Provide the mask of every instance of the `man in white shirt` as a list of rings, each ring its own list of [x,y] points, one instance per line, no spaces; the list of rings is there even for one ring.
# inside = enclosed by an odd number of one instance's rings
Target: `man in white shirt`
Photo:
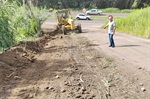
[[[115,46],[113,37],[115,33],[116,28],[116,24],[113,20],[113,16],[111,15],[108,16],[109,22],[104,28],[105,29],[108,25],[108,32],[109,36],[110,46],[108,46],[114,48]]]

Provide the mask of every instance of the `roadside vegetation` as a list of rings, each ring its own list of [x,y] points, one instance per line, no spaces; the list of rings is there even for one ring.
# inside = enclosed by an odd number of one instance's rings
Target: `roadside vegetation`
[[[117,26],[117,30],[122,31],[120,32],[125,32],[131,34],[133,34],[139,36],[145,37],[150,39],[150,19],[149,21],[150,17],[150,7],[146,8],[143,9],[137,10],[133,12],[128,16],[124,18],[119,18],[116,20]]]
[[[15,44],[16,44],[21,41],[25,41],[29,39],[33,38],[39,35],[41,28],[41,22],[42,24],[41,18],[45,19],[46,17],[47,16],[43,15],[44,10],[39,10],[38,8],[30,6],[25,4],[21,5],[20,3],[13,1],[14,2],[9,2],[5,1],[0,3],[0,37],[0,50],[4,50],[4,49],[9,47]]]
[[[103,13],[130,13],[134,11],[133,9],[125,9],[121,10],[118,8],[108,8],[104,9],[99,9],[102,10]]]
[[[30,1],[35,5],[42,6],[46,6],[47,8],[60,9],[65,9],[67,8],[78,9],[76,8],[80,9],[84,8],[88,9],[88,8],[90,9],[95,8],[99,9],[110,8],[128,9],[137,9],[149,6],[150,4],[150,0],[27,0]],[[21,1],[23,0],[19,0]]]

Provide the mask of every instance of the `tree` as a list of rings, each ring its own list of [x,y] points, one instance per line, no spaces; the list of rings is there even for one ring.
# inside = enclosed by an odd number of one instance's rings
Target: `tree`
[[[112,7],[122,9],[138,8],[149,6],[150,6],[150,0],[27,0],[28,1],[30,5],[39,6],[46,6],[47,8],[51,8],[49,7],[57,9],[68,8],[81,8],[79,9],[84,8],[105,8]],[[18,0],[22,2],[22,3],[26,1],[26,0]],[[9,0],[12,1],[14,0]]]

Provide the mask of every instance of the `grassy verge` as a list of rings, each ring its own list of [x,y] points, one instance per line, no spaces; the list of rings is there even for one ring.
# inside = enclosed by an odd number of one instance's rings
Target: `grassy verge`
[[[135,10],[127,9],[121,10],[117,8],[107,8],[105,9],[101,9],[103,13],[130,13],[134,11]]]
[[[106,19],[107,17],[108,16],[104,16],[94,15],[89,16],[92,18],[90,19]]]
[[[117,30],[128,33],[133,34],[139,36],[145,37],[150,39],[150,7],[146,8],[138,10],[137,10],[133,12],[128,16],[124,18],[119,18],[116,20],[117,26]]]

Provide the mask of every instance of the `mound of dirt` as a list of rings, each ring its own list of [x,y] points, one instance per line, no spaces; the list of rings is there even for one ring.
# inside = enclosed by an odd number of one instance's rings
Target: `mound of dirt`
[[[2,91],[7,89],[2,85],[7,85],[7,83],[10,83],[11,80],[12,86],[9,87],[13,87],[13,84],[14,80],[19,79],[18,76],[18,75],[22,68],[23,69],[28,67],[28,63],[29,64],[33,63],[36,59],[35,55],[38,53],[40,53],[45,45],[46,45],[46,42],[52,39],[49,35],[46,35],[42,37],[37,39],[34,41],[21,42],[17,45],[16,45],[9,49],[4,53],[0,54],[0,79],[1,77],[0,82],[0,91],[1,89],[0,94],[1,92]]]

